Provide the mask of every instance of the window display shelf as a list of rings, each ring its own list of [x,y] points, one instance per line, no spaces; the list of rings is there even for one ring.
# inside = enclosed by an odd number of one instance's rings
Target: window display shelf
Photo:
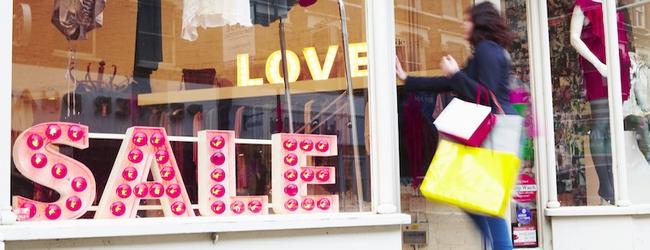
[[[160,104],[194,102],[227,99],[232,99],[280,95],[284,94],[284,84],[264,84],[265,85],[214,88],[174,91],[162,92],[146,94],[140,94],[138,97],[138,105],[142,106]],[[347,88],[343,78],[338,78],[319,81],[310,80],[291,83],[290,86],[292,94],[296,94],[320,92],[337,91],[346,90]],[[367,88],[367,77],[357,77],[352,79],[354,89],[360,89]]]
[[[7,241],[92,238],[101,237],[137,236],[206,233],[246,232],[255,231],[306,229],[400,225],[411,223],[410,215],[404,214],[342,213],[340,214],[300,214],[256,216],[208,217],[162,218],[139,218],[135,224],[135,219],[113,220],[83,220],[22,222],[11,225],[0,226],[0,237]]]

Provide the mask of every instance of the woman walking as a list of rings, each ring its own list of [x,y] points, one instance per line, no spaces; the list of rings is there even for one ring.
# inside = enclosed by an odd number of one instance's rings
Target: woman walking
[[[463,100],[472,102],[476,101],[478,88],[487,89],[493,92],[506,114],[516,114],[509,100],[510,59],[506,50],[512,42],[512,37],[505,20],[491,3],[484,2],[474,6],[466,11],[464,24],[465,38],[471,45],[473,53],[461,71],[455,59],[448,55],[442,58],[440,64],[443,76],[433,77],[417,77],[407,76],[399,61],[396,62],[396,72],[399,79],[405,82],[405,89],[414,91],[451,92],[457,97]],[[487,249],[502,250],[513,249],[511,238],[509,231],[509,226],[503,218],[468,213],[474,223],[480,230],[483,236],[483,242]],[[495,112],[495,105],[492,105]]]

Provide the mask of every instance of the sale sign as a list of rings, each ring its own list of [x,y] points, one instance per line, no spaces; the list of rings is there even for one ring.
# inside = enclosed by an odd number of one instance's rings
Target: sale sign
[[[198,155],[199,161],[198,172],[199,210],[203,216],[237,215],[247,215],[268,214],[268,198],[265,196],[236,196],[236,168],[235,135],[233,131],[202,131],[198,133],[199,141],[199,150]]]
[[[338,196],[334,195],[316,196],[311,196],[307,194],[307,185],[330,184],[335,184],[335,169],[332,167],[326,167],[308,166],[308,156],[333,156],[337,154],[336,136],[318,135],[284,134],[276,134],[272,136],[272,145],[282,145],[273,148],[272,159],[273,157],[273,208],[276,213],[309,213],[338,212]]]
[[[13,208],[19,220],[58,220],[79,218],[87,212],[96,195],[96,181],[90,170],[81,163],[59,153],[52,145],[62,144],[82,149],[89,148],[88,127],[78,124],[55,122],[37,125],[23,132],[16,140],[13,152],[13,160],[18,170],[28,179],[52,189],[60,194],[60,199],[49,203],[41,202],[18,196],[14,197]],[[110,219],[135,218],[142,199],[159,200],[165,217],[186,217],[195,215],[165,130],[157,127],[132,127],[127,130],[95,214],[95,218]],[[338,195],[308,195],[308,185],[335,184],[335,168],[328,166],[311,166],[309,157],[328,157],[337,155],[337,137],[328,135],[287,134],[274,134],[272,138],[272,208],[275,213],[335,213],[339,211]],[[263,215],[269,213],[269,200],[267,196],[236,196],[236,167],[235,136],[234,131],[207,130],[198,132],[198,208],[201,216]],[[147,180],[150,174],[154,180]]]
[[[517,185],[515,187],[513,198],[516,202],[523,203],[530,203],[536,199],[537,190],[537,186],[534,178],[529,175],[525,174],[520,174]]]
[[[94,218],[135,218],[141,199],[155,199],[160,201],[164,215],[171,217],[195,216],[177,164],[164,128],[133,127],[128,129],[126,135],[116,159],[96,213]],[[154,181],[147,181],[150,172]]]
[[[91,172],[85,165],[58,152],[54,145],[66,145],[81,149],[89,148],[88,126],[69,123],[52,123],[36,125],[26,130],[16,138],[13,150],[13,160],[18,171],[30,180],[52,189],[60,194],[60,198],[56,202],[45,203],[18,196],[13,196],[13,206],[19,220],[51,220],[74,219],[81,217],[88,209],[95,198],[96,192],[96,185],[94,177]]]

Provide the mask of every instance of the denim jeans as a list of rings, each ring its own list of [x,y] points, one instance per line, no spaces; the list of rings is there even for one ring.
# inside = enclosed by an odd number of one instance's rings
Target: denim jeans
[[[608,101],[607,99],[600,99],[590,101],[591,111],[591,130],[589,135],[590,139],[590,145],[591,155],[599,181],[598,193],[601,198],[613,204],[614,204],[614,185],[612,167],[612,157]]]
[[[509,227],[506,221],[502,218],[495,217],[475,214],[468,212],[466,213],[470,216],[474,223],[479,229],[483,238],[483,244],[485,249],[492,250],[513,250],[512,239],[510,232]]]

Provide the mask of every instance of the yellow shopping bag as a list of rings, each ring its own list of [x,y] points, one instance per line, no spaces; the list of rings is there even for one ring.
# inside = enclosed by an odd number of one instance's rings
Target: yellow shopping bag
[[[420,187],[422,194],[428,199],[454,205],[468,211],[500,217],[504,217],[509,199],[516,180],[521,161],[515,154],[497,151],[486,148],[471,147],[445,140],[441,140],[424,179]]]

